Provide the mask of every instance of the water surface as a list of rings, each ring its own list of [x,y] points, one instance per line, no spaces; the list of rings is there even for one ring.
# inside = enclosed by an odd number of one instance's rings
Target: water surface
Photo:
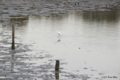
[[[60,80],[65,79],[73,80],[73,79],[77,80],[80,78],[83,80],[94,80],[98,79],[100,80],[105,75],[119,76],[120,74],[120,63],[119,65],[120,57],[120,26],[120,22],[119,18],[120,16],[119,11],[108,11],[104,12],[96,11],[97,12],[91,11],[86,11],[82,12],[73,12],[65,14],[56,15],[52,15],[47,17],[31,16],[29,16],[29,20],[20,25],[15,25],[16,27],[16,50],[14,50],[14,51],[10,49],[11,45],[10,46],[11,40],[11,25],[3,27],[1,24],[0,29],[1,34],[0,38],[2,46],[6,46],[0,53],[15,53],[16,57],[15,58],[19,63],[13,61],[14,64],[11,70],[16,72],[19,76],[24,73],[23,71],[28,69],[32,72],[26,71],[25,73],[29,76],[34,76],[31,78],[39,78],[43,80],[46,80],[44,76],[40,76],[44,74],[49,75],[54,75],[54,70],[55,60],[60,60],[61,63],[60,68],[61,66],[61,71],[59,74],[59,78]],[[61,37],[60,39],[56,31],[60,31],[61,33]],[[17,79],[20,80],[20,78],[17,78],[13,76],[16,74],[12,74],[13,79]],[[1,63],[6,66],[6,64],[10,62],[8,61],[5,63]],[[6,40],[8,42],[2,42]],[[56,78],[53,76],[52,79]],[[30,79],[25,77],[24,77],[26,79]],[[12,66],[12,61],[11,64]]]

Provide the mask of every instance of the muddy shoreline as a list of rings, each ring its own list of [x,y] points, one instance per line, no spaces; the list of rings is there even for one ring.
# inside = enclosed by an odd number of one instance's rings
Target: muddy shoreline
[[[42,16],[47,16],[64,14],[69,12],[73,12],[74,10],[74,12],[85,11],[112,11],[119,10],[120,8],[120,1],[118,0],[111,1],[107,1],[101,0],[103,1],[95,0],[96,1],[92,0],[75,0],[77,1],[71,0],[72,1],[68,0],[64,1],[58,0],[1,0],[0,3],[0,22],[8,21],[12,19],[13,20],[18,19],[22,20],[26,20],[29,18],[27,17],[31,15]]]

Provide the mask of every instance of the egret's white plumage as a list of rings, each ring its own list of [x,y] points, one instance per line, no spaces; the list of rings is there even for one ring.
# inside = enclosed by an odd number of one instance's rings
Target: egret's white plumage
[[[60,31],[56,31],[58,35],[58,39],[60,40],[61,36],[61,32]]]
[[[61,35],[61,32],[59,31],[55,31],[59,34],[57,35]]]

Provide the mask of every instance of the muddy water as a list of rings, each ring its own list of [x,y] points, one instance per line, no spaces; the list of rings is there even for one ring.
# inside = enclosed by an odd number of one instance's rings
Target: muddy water
[[[56,15],[52,15],[48,17],[30,16],[28,21],[22,21],[24,22],[18,21],[15,25],[15,39],[16,45],[15,43],[16,48],[15,50],[11,50],[11,24],[5,25],[4,26],[1,22],[0,29],[0,55],[1,53],[0,60],[0,79],[7,80],[57,80],[55,79],[64,80],[79,80],[77,79],[86,80],[103,80],[102,76],[103,77],[107,76],[106,80],[108,79],[108,76],[117,76],[116,80],[120,79],[119,78],[120,72],[120,56],[120,24],[119,15],[120,17],[119,11],[100,12],[86,11],[84,12],[74,12],[63,14]],[[55,65],[55,60],[59,60],[60,62],[60,71],[56,73],[54,69]],[[61,36],[58,35],[56,31],[60,31],[61,32]]]

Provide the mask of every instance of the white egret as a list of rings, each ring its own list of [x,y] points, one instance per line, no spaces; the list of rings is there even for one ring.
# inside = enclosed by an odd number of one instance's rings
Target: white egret
[[[59,35],[61,36],[61,32],[60,31],[56,31],[58,34]]]
[[[60,31],[56,31],[58,35],[58,39],[60,40],[61,36],[61,32]]]

